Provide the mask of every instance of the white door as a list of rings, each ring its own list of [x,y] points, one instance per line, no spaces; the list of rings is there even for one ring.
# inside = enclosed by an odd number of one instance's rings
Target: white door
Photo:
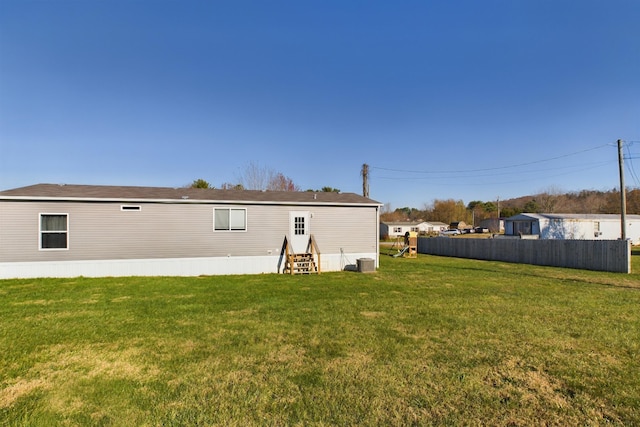
[[[307,211],[292,211],[290,214],[290,221],[289,238],[293,253],[306,253],[310,234],[310,213]]]

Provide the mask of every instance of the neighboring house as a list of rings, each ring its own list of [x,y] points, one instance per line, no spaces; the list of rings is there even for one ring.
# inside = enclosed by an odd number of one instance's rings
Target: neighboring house
[[[419,234],[424,235],[430,233],[438,233],[448,228],[447,224],[440,222],[424,222],[426,221],[418,222],[410,222],[407,221],[403,222],[384,222],[380,223],[380,238],[395,238],[404,236],[406,232],[416,232]]]
[[[383,238],[387,237],[390,238],[394,238],[404,236],[406,232],[410,232],[425,233],[427,229],[427,222],[413,222],[406,221],[402,222],[380,222],[380,237]]]
[[[0,192],[0,278],[155,275],[193,276],[197,275],[274,273],[284,271],[283,246],[286,237],[296,252],[306,251],[309,238],[312,234],[321,255],[320,271],[337,271],[354,265],[359,258],[372,258],[378,268],[379,252],[378,230],[380,203],[355,194],[327,192],[283,192],[170,188],[39,184]]]
[[[542,214],[524,213],[505,219],[505,235],[512,236],[537,236],[542,239],[581,239],[592,240],[596,239],[607,240],[615,240],[621,238],[621,230],[620,215],[614,214]],[[640,215],[627,215],[627,237],[631,239],[632,244],[640,244]]]
[[[428,223],[427,232],[434,233],[439,233],[448,229],[448,225],[446,223],[435,221],[431,221],[429,222]]]

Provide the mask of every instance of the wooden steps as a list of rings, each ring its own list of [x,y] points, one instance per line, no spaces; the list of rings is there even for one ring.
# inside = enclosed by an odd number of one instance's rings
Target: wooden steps
[[[316,262],[312,253],[299,253],[297,254],[290,254],[287,258],[284,269],[284,273],[289,274],[319,274],[318,268]]]
[[[293,253],[289,240],[285,235],[281,255],[284,255],[284,267],[281,271],[285,274],[320,274],[321,270],[321,253],[313,235],[310,235],[307,245],[306,252],[302,253]]]

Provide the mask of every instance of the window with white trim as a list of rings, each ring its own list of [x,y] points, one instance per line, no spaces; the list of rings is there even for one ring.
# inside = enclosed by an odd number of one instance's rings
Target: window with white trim
[[[63,250],[68,249],[68,222],[69,218],[68,214],[40,214],[40,224],[39,231],[40,237],[39,241],[41,250]]]
[[[396,233],[398,233],[402,232],[402,227],[394,227],[393,231]]]
[[[247,227],[246,214],[246,209],[242,208],[214,208],[214,231],[246,231]]]

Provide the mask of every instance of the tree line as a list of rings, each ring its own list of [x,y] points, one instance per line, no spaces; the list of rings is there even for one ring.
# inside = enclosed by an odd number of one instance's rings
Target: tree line
[[[462,200],[448,199],[444,200],[436,199],[421,209],[406,207],[399,208],[392,211],[389,205],[385,205],[380,218],[384,221],[439,221],[448,224],[457,221],[463,221],[468,224],[476,224],[485,219],[500,217],[504,218],[523,213],[550,213],[619,214],[621,210],[619,190],[613,189],[608,191],[585,190],[574,192],[547,191],[534,195],[498,201],[485,201],[475,200],[465,204]],[[626,210],[628,214],[640,214],[640,189],[633,189],[626,192],[627,206]]]
[[[302,191],[300,187],[289,177],[280,172],[268,167],[255,162],[251,162],[244,167],[242,172],[237,178],[237,182],[224,182],[218,187],[216,187],[206,180],[202,178],[197,179],[187,186],[193,188],[236,190],[282,191]],[[341,192],[336,188],[325,186],[319,190],[309,189],[305,191],[326,192]]]
[[[392,210],[389,204],[384,205],[381,214],[381,220],[389,222],[402,221],[437,221],[449,224],[453,222],[462,221],[470,225],[476,225],[483,220],[493,218],[505,218],[522,213],[553,213],[620,214],[620,190],[614,189],[608,191],[586,190],[575,192],[563,192],[552,187],[549,190],[533,195],[497,201],[487,201],[475,200],[465,204],[462,200],[448,199],[436,199],[419,209],[412,207],[403,207]],[[255,162],[251,162],[244,167],[236,182],[224,182],[217,188],[235,190],[287,191],[303,191],[292,179],[280,172]],[[631,189],[626,192],[627,214],[640,214],[640,189]],[[197,188],[216,188],[207,181],[201,178],[193,181],[188,187]],[[326,186],[319,189],[309,189],[305,191],[326,192],[341,192],[336,188]]]

